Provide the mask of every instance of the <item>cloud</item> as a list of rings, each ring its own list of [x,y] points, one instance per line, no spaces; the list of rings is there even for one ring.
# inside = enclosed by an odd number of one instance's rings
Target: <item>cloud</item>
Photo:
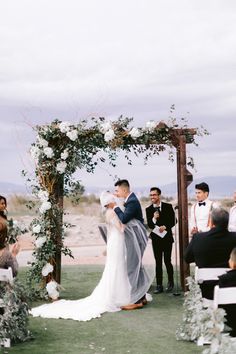
[[[195,127],[202,125],[212,132],[210,136],[199,139],[199,148],[188,146],[188,150],[195,156],[199,171],[219,173],[222,166],[225,171],[230,171],[231,159],[235,157],[236,145],[234,137],[236,107],[234,93],[236,88],[235,69],[236,55],[235,51],[236,5],[234,1],[226,2],[211,0],[204,3],[188,0],[122,0],[115,2],[104,0],[97,1],[57,0],[35,2],[24,0],[17,2],[10,0],[1,4],[0,19],[0,40],[2,44],[0,51],[0,113],[2,118],[0,147],[4,154],[4,162],[7,166],[1,178],[14,180],[22,161],[28,161],[27,151],[30,144],[35,138],[31,128],[36,124],[44,124],[56,118],[73,121],[94,116],[103,116],[116,118],[122,114],[134,117],[134,126],[143,126],[147,120],[167,120],[170,114],[169,107],[175,102],[177,117],[187,117],[190,126]],[[146,172],[137,173],[136,178],[144,182],[147,175],[150,179],[153,163],[144,169],[136,162],[137,170]],[[163,181],[175,176],[164,161],[160,163]],[[120,159],[120,170],[127,171]],[[236,174],[231,166],[231,172]]]

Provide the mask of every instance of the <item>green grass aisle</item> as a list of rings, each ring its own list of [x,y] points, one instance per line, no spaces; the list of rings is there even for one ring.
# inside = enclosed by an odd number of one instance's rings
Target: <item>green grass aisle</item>
[[[177,326],[181,319],[183,298],[182,296],[176,297],[171,294],[154,295],[153,301],[142,309],[133,311],[121,311],[117,313],[106,313],[101,318],[86,322],[80,322],[69,320],[59,320],[35,318],[30,318],[30,329],[33,333],[35,339],[25,343],[21,343],[14,346],[7,351],[9,353],[43,354],[52,353],[67,354],[65,353],[94,354],[163,354],[182,354],[201,353],[203,349],[192,343],[175,341],[175,331]],[[61,294],[61,298],[72,299],[77,299],[89,295],[92,290],[99,280],[103,267],[99,266],[76,266],[70,267],[68,266],[63,268],[62,284],[65,289]],[[23,280],[25,273],[23,269],[20,275]]]

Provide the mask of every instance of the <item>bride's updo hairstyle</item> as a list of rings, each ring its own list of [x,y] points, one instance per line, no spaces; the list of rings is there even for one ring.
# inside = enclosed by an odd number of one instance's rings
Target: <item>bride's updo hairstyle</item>
[[[115,197],[111,192],[107,191],[103,191],[100,196],[100,201],[102,208],[106,208],[106,207],[109,203],[113,203],[116,202]]]

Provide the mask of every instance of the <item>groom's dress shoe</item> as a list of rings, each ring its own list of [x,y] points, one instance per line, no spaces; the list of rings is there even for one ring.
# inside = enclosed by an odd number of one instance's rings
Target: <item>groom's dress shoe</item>
[[[148,302],[146,298],[145,297],[142,301],[142,303],[143,305],[147,305]]]
[[[166,292],[172,292],[174,287],[174,283],[172,282],[168,282],[166,290]]]
[[[121,307],[122,310],[132,310],[139,309],[143,307],[143,303],[138,303],[136,304],[131,304],[124,306]]]
[[[163,293],[163,286],[161,285],[157,285],[156,291],[155,289],[153,293],[155,294],[158,294]]]

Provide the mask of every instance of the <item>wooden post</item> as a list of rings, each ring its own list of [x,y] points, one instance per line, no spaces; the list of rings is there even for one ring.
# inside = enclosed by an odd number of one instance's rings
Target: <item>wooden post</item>
[[[59,285],[61,282],[61,258],[62,236],[63,214],[63,204],[64,184],[64,180],[63,175],[58,178],[58,179],[54,186],[53,191],[53,195],[55,202],[57,206],[57,215],[55,219],[55,231],[54,239],[56,245],[55,262],[53,274],[54,278]]]
[[[185,292],[186,290],[186,286],[185,279],[190,273],[189,265],[185,262],[183,256],[184,256],[184,252],[188,244],[189,237],[188,232],[189,234],[188,227],[188,209],[187,186],[187,176],[189,173],[186,168],[186,139],[184,135],[178,136],[177,157],[177,172],[178,194],[178,205],[179,215],[178,219],[179,239],[179,250],[180,272],[180,278],[182,287]]]

